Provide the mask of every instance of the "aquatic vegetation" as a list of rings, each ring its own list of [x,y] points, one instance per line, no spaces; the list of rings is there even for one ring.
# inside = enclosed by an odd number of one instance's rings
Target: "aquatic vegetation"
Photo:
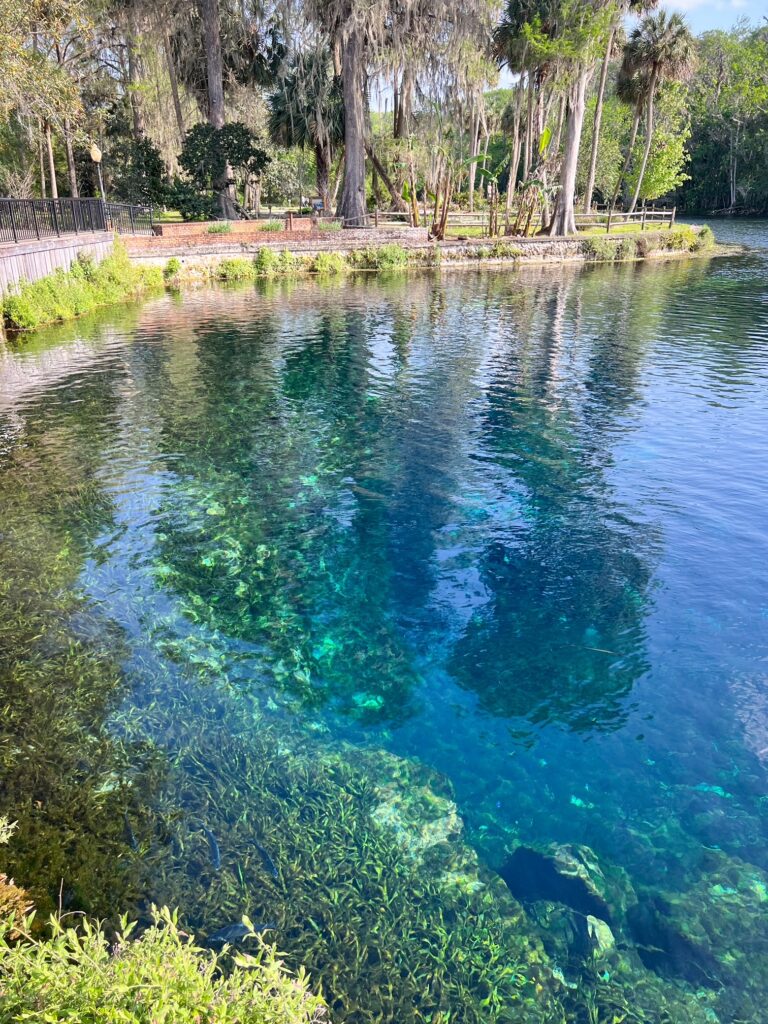
[[[334,275],[343,273],[349,268],[342,254],[334,252],[320,252],[314,258],[314,264],[313,268],[316,273],[323,275]]]
[[[215,270],[216,276],[219,280],[233,282],[250,281],[256,277],[256,268],[253,260],[235,257],[236,258],[226,259],[217,264]]]
[[[78,317],[99,307],[120,302],[164,286],[161,268],[139,266],[131,262],[119,240],[115,240],[112,253],[96,265],[89,257],[81,255],[66,272],[61,270],[32,283],[23,282],[18,291],[5,295],[2,302],[2,316],[6,327],[17,330],[31,330],[46,324]]]
[[[179,927],[178,916],[165,908],[153,912],[151,924],[137,936],[135,923],[123,917],[115,936],[99,925],[81,921],[77,930],[54,916],[50,920],[50,937],[35,940],[30,934],[33,919],[17,922],[24,938],[14,941],[7,924],[0,923],[0,987],[2,991],[2,1015],[4,1020],[91,1020],[108,1009],[110,1019],[155,1024],[159,1021],[197,1021],[201,1024],[317,1024],[328,1019],[324,1002],[310,991],[310,980],[301,968],[294,975],[285,969],[276,948],[259,942],[255,931],[245,930],[253,939],[247,951],[237,952],[229,969],[227,953],[217,955],[200,947]]]

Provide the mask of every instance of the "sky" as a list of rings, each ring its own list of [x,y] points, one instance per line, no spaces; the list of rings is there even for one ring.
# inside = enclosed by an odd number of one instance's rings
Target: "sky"
[[[755,24],[762,22],[763,16],[768,14],[768,7],[765,0],[664,0],[663,6],[672,11],[678,11],[684,14],[692,31],[696,34],[713,29],[731,28],[740,18],[745,17]]]

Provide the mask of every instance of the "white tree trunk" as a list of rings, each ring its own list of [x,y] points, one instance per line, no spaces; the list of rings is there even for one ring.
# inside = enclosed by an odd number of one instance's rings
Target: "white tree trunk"
[[[580,144],[585,108],[586,89],[591,72],[589,68],[583,68],[572,88],[567,107],[565,142],[560,177],[560,190],[556,212],[550,227],[550,235],[568,235],[576,232],[575,213],[574,209],[576,177]]]
[[[615,34],[615,27],[610,34],[603,62],[596,101],[589,169],[584,199],[584,213],[590,213],[592,198],[595,185],[596,171],[605,89]]]

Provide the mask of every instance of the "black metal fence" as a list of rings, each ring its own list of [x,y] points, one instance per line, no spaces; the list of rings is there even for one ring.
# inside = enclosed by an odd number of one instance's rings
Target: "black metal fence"
[[[99,199],[20,199],[0,198],[0,242],[13,242],[97,231],[112,231],[121,234],[153,234],[152,207],[105,202]]]

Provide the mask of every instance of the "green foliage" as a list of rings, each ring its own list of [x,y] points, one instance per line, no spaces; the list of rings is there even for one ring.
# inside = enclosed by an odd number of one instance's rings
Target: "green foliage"
[[[705,251],[714,248],[715,244],[715,237],[713,232],[709,225],[705,225],[697,230],[697,239],[693,246],[693,251]]]
[[[323,1000],[311,993],[307,976],[301,969],[294,978],[283,966],[275,948],[261,944],[254,933],[251,938],[258,943],[251,952],[234,955],[234,969],[225,970],[228,955],[218,956],[200,947],[179,928],[176,914],[164,909],[153,912],[153,925],[136,938],[136,925],[123,918],[115,943],[111,942],[101,925],[82,920],[79,929],[65,926],[56,916],[50,919],[51,938],[39,941],[31,937],[32,916],[18,923],[23,938],[12,942],[10,924],[0,924],[0,983],[3,1020],[72,1021],[108,1021],[117,1024],[153,1024],[195,1021],[199,1024],[316,1024],[327,1019]]]
[[[111,159],[118,172],[113,181],[111,191],[117,199],[132,203],[152,205],[162,205],[168,200],[169,188],[165,165],[157,147],[146,137],[137,142],[132,137],[118,146],[112,154]]]
[[[261,201],[271,210],[273,206],[294,202],[300,191],[300,183],[296,159],[296,155],[282,150],[277,150],[272,152],[269,162],[259,175],[261,184]]]
[[[638,255],[638,246],[635,238],[628,236],[621,240],[617,246],[617,259],[624,260],[629,260],[636,259]]]
[[[314,259],[314,271],[319,274],[324,275],[337,275],[345,272],[349,268],[342,254],[335,252],[321,252],[316,255]]]
[[[256,268],[253,260],[242,258],[232,258],[220,262],[216,268],[216,277],[222,281],[236,282],[253,280],[256,275]]]
[[[615,260],[618,256],[619,248],[620,243],[613,239],[596,236],[587,238],[582,241],[582,251],[588,259],[597,261],[606,262]]]
[[[265,221],[259,224],[260,230],[267,232],[275,232],[285,230],[285,222],[276,219]]]
[[[331,233],[339,232],[342,230],[343,226],[341,222],[336,220],[319,220],[316,226],[319,231]]]
[[[686,92],[680,84],[670,83],[662,89],[657,99],[654,135],[648,161],[639,195],[640,200],[652,201],[673,191],[689,179],[686,170],[689,158],[686,147],[690,134],[690,119],[686,104]],[[627,186],[632,194],[637,183],[644,141],[639,139],[633,152],[633,169],[627,179]]]
[[[163,269],[163,276],[165,281],[168,282],[179,274],[182,266],[181,261],[176,257],[170,257],[167,261],[165,266]]]
[[[191,182],[201,191],[208,191],[217,188],[219,182],[225,175],[227,163],[234,169],[240,169],[251,174],[260,174],[269,161],[266,151],[259,147],[253,133],[242,122],[231,122],[218,129],[207,123],[199,123],[187,132],[179,159],[180,166],[185,170]]]
[[[227,221],[215,223],[210,225],[207,229],[207,234],[227,234],[231,233],[231,224]]]
[[[31,283],[23,282],[18,292],[5,296],[2,305],[3,320],[8,328],[22,330],[30,330],[45,324],[72,319],[105,305],[120,302],[154,288],[162,288],[163,276],[159,268],[140,267],[131,262],[122,244],[115,240],[112,253],[97,265],[87,257],[81,257],[74,261],[69,271],[58,270],[53,274]]]
[[[350,252],[348,259],[351,264],[359,269],[376,270],[384,270],[404,267],[408,262],[408,251],[397,243],[388,243],[378,246],[370,246]]]
[[[518,258],[522,255],[522,251],[520,247],[505,241],[496,241],[490,248],[490,257],[494,259],[514,259]]]
[[[190,182],[177,177],[168,188],[168,204],[177,209],[185,221],[205,221],[213,219],[216,214],[216,203],[213,194],[201,191]]]

